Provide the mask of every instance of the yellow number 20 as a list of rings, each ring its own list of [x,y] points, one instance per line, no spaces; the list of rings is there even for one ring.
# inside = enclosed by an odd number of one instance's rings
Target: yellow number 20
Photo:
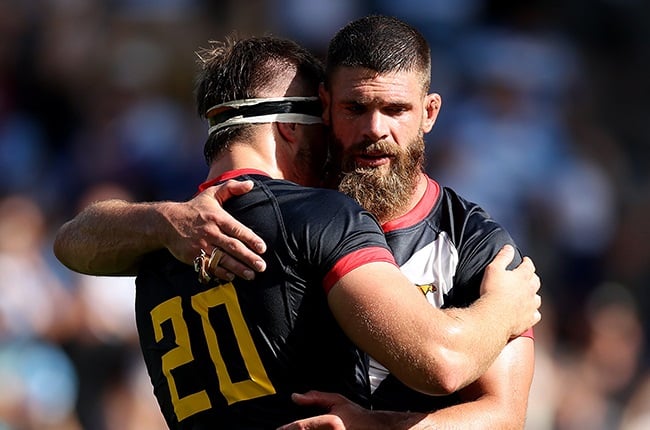
[[[214,363],[221,392],[229,405],[241,401],[274,394],[275,390],[265,370],[243,316],[233,284],[228,283],[194,295],[191,299],[192,308],[201,316],[203,332],[213,364]],[[163,337],[162,324],[170,319],[175,336],[177,347],[165,353],[162,357],[162,370],[168,382],[172,402],[178,420],[180,421],[194,414],[211,408],[211,402],[205,390],[190,394],[180,398],[172,374],[173,370],[194,360],[191,347],[188,329],[182,314],[181,297],[176,296],[158,305],[151,312],[155,338],[158,343]],[[224,305],[230,320],[237,343],[249,375],[249,379],[233,382],[219,349],[217,332],[209,321],[209,310],[219,305]]]

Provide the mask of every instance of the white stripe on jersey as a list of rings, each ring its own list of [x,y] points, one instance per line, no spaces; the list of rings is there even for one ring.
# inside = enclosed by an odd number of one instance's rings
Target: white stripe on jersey
[[[401,271],[410,281],[419,286],[424,285],[431,285],[435,286],[435,291],[427,293],[427,300],[436,307],[441,307],[443,303],[444,295],[452,289],[453,283],[453,277],[457,268],[459,259],[457,251],[446,232],[442,231],[434,241],[428,245],[414,253],[400,268]]]

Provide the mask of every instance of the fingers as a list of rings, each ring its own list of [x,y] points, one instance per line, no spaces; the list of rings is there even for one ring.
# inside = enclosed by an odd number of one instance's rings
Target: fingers
[[[224,215],[216,219],[220,233],[214,236],[222,243],[215,244],[228,251],[228,253],[241,251],[245,249],[253,253],[264,253],[266,250],[266,245],[262,239],[249,228],[241,223],[225,211]]]
[[[224,255],[223,251],[216,247],[214,247],[209,256],[208,256],[204,249],[201,249],[199,254],[194,260],[194,269],[197,273],[199,282],[205,284],[209,284],[214,278],[215,271],[221,259]]]
[[[233,275],[245,279],[250,280],[254,278],[255,272],[263,272],[266,268],[266,262],[260,257],[258,253],[251,249],[244,243],[229,235],[224,230],[223,223],[215,219],[215,222],[205,227],[203,237],[200,242],[207,255],[214,249],[218,249],[222,253],[219,259],[212,259],[213,263],[208,270],[211,275],[215,275],[220,279],[229,281],[233,279]],[[252,236],[252,231],[248,230]]]
[[[339,416],[331,415],[322,415],[320,416],[312,417],[279,427],[277,430],[344,430],[347,428]]]
[[[224,280],[231,280],[233,275],[246,279],[253,279],[255,272],[263,272],[266,268],[266,264],[260,255],[266,251],[266,243],[249,228],[241,223],[221,208],[222,202],[235,195],[239,195],[249,191],[254,186],[252,181],[238,181],[232,180],[220,185],[211,187],[205,192],[212,194],[219,204],[211,206],[210,217],[206,219],[212,222],[206,229],[206,239],[209,244],[220,249],[226,254],[219,265],[211,270],[213,274]]]
[[[222,184],[210,187],[187,202],[170,207],[166,217],[172,227],[167,247],[180,261],[194,261],[201,250],[209,258],[214,250],[218,250],[218,254],[207,260],[207,266],[196,265],[200,276],[202,270],[206,271],[204,275],[230,281],[236,276],[249,280],[254,278],[255,272],[263,272],[267,265],[259,254],[266,252],[266,245],[261,238],[223,209],[222,202],[234,196],[248,192],[254,186],[252,181],[241,182],[232,180]],[[204,257],[200,262],[206,262]]]
[[[194,270],[197,272],[199,281],[204,284],[210,284],[213,280],[232,281],[237,276],[246,280],[250,280],[254,279],[255,275],[254,271],[238,261],[224,253],[224,251],[215,246],[209,254],[202,248],[199,254],[194,260]]]
[[[230,180],[222,184],[218,185],[214,187],[214,195],[221,204],[233,196],[242,195],[248,192],[253,188],[254,184],[251,180],[244,181]]]
[[[528,256],[524,256],[523,258],[522,265],[525,264],[533,272],[537,271],[533,262]]]
[[[323,429],[332,429],[345,428],[340,418],[333,415],[321,415],[296,421],[278,428],[277,430],[300,430]],[[325,393],[318,391],[309,391],[306,393],[292,393],[291,400],[298,405],[303,406],[321,406],[325,410],[329,409],[330,402],[325,401],[329,395],[335,395],[331,393]]]
[[[232,281],[235,277],[239,277],[243,279],[250,280],[255,279],[255,272],[247,266],[236,259],[226,254],[225,254],[217,266],[211,271],[212,275],[219,279],[227,281]]]
[[[248,260],[252,258],[252,253],[246,251],[246,249],[251,250],[257,253],[264,253],[266,250],[266,246],[263,240],[250,229],[238,221],[224,210],[216,220],[219,228],[222,233],[215,236],[218,241],[215,245],[223,249],[228,253],[248,264]],[[231,180],[222,184],[211,187],[208,189],[218,201],[220,206],[228,199],[233,196],[244,194],[252,189],[253,185],[253,181],[242,181]],[[239,246],[238,242],[244,243],[245,247]]]
[[[502,247],[489,265],[497,269],[501,269],[505,270],[512,261],[515,255],[515,251],[512,245],[507,244]]]
[[[265,252],[266,247],[262,239],[251,230],[239,223],[233,217],[225,222],[221,227],[225,233],[240,240],[250,248],[260,253]],[[254,185],[252,181],[243,181],[229,180],[222,184],[214,186],[214,195],[221,205],[231,197],[244,194],[250,191]]]
[[[523,273],[528,273],[530,277],[535,276],[536,276],[535,273],[536,269],[534,264],[530,258],[526,256],[524,257],[523,257],[522,261],[519,266],[518,266],[513,270]]]
[[[220,248],[216,247],[212,249],[212,251],[208,261],[208,269],[212,274],[218,266],[220,261],[225,254],[224,253]]]
[[[314,430],[318,429],[343,430],[347,428],[342,418],[338,414],[331,411],[332,407],[349,403],[348,399],[340,394],[316,391],[313,390],[303,394],[297,393],[292,394],[292,400],[297,404],[301,406],[317,406],[329,411],[330,413],[300,420],[294,422],[278,428],[277,430]]]
[[[211,245],[220,249],[224,254],[216,265],[211,268],[211,273],[225,280],[233,280],[225,275],[228,273],[249,280],[253,280],[255,272],[263,272],[266,268],[266,263],[258,254],[249,248],[244,243],[220,233],[214,234]]]
[[[528,257],[523,257],[522,263],[515,270],[523,271],[524,275],[526,275],[526,282],[530,291],[534,294],[532,302],[533,308],[534,310],[532,318],[533,318],[531,326],[533,326],[541,320],[541,297],[538,292],[541,287],[541,280],[535,272],[536,268],[532,260]]]
[[[313,390],[303,394],[299,393],[292,394],[292,400],[297,404],[303,406],[318,406],[329,409],[336,404],[345,402],[345,398],[337,393],[332,393],[316,391]]]
[[[533,262],[528,256],[524,257],[522,263],[514,270],[521,272],[525,276],[529,286],[533,291],[537,292],[541,286],[541,280],[535,272],[536,268]]]
[[[297,404],[302,406],[306,406],[313,405],[315,402],[317,405],[317,401],[314,397],[311,392],[307,392],[309,393],[293,393],[291,396],[292,401]]]
[[[534,273],[535,268],[531,260],[527,257],[524,258],[524,263],[528,264],[530,269],[532,270],[531,276],[528,281],[529,286],[531,290],[535,293],[533,299],[533,306],[534,311],[532,317],[532,324],[529,326],[531,327],[535,325],[540,322],[542,317],[541,313],[541,309],[542,299],[539,290],[541,286],[541,280],[538,275]]]
[[[513,317],[511,329],[511,334],[516,336],[538,323],[541,319],[541,297],[538,293],[542,283],[536,272],[536,268],[532,260],[524,255],[520,264],[512,270],[508,270],[512,263],[516,250],[510,245],[505,245],[497,254],[491,263],[487,266],[481,286],[481,293],[492,293],[502,296],[501,304],[505,306],[504,312]]]

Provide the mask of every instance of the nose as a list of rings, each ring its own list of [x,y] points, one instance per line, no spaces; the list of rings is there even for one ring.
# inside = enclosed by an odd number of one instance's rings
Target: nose
[[[379,111],[369,111],[365,116],[364,120],[363,131],[364,137],[372,141],[376,141],[384,139],[388,137],[388,125],[386,119],[383,114]]]

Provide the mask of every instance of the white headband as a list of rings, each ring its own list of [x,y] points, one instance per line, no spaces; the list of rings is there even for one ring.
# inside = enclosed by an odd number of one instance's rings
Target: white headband
[[[240,124],[267,123],[274,122],[308,124],[317,124],[322,123],[322,119],[320,115],[309,114],[310,109],[305,107],[299,108],[298,104],[304,102],[314,102],[319,101],[319,97],[276,97],[274,98],[259,98],[236,100],[213,106],[207,110],[206,115],[210,124],[208,131],[208,135],[222,128]],[[239,115],[232,115],[233,112],[221,121],[214,118],[227,111],[259,105],[259,109],[253,108]],[[214,115],[210,115],[213,111],[218,110],[223,108],[227,108]]]

